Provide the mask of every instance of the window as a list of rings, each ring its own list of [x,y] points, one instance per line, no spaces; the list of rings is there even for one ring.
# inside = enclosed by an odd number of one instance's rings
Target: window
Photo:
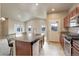
[[[22,29],[21,25],[17,24],[16,25],[15,23],[14,28],[16,35],[16,37],[18,37],[22,36],[23,27]]]
[[[28,26],[28,31],[31,32],[32,30],[32,26]]]
[[[42,32],[46,31],[45,30],[45,26],[43,24],[42,26]]]
[[[51,25],[51,30],[53,31],[57,31],[58,27],[58,22],[52,22]]]
[[[24,30],[23,25],[17,24],[15,24],[14,27],[14,29],[16,33],[23,32]]]
[[[20,32],[20,28],[18,26],[17,31],[18,32]]]

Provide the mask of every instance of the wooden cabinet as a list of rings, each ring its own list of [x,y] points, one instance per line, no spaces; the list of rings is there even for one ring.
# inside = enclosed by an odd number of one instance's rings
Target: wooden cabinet
[[[25,55],[30,56],[32,55],[32,47],[31,43],[27,42],[19,41],[15,41],[16,52],[16,56],[27,56]]]
[[[42,47],[43,47],[44,40],[43,37],[39,37],[41,38],[38,38],[35,40],[31,42],[24,41],[18,40],[20,39],[16,40],[15,41],[15,52],[14,52],[16,56],[38,56]],[[27,40],[26,38],[25,40]]]
[[[79,41],[75,40],[73,40],[72,47],[72,56],[79,56]]]
[[[77,13],[76,7],[72,12],[72,17],[73,17],[78,14]]]
[[[69,18],[73,17],[73,11],[69,14]]]
[[[79,6],[77,6],[76,11],[78,15],[79,13]]]
[[[69,16],[66,16],[64,19],[64,25],[65,29],[67,27],[69,27],[69,23],[70,21]]]
[[[60,39],[60,43],[63,49],[64,49],[64,38],[62,34],[61,33]]]
[[[64,28],[69,27],[70,20],[73,20],[71,18],[75,17],[75,16],[79,15],[79,6],[78,6],[68,14],[64,19]]]
[[[65,20],[67,20],[65,16],[64,21],[64,27],[66,27],[66,25],[67,21]]]

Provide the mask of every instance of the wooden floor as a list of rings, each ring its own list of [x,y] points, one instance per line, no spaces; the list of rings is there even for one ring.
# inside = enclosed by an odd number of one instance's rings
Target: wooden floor
[[[64,52],[60,44],[58,43],[46,42],[45,42],[44,46],[40,53],[40,56],[64,56]]]

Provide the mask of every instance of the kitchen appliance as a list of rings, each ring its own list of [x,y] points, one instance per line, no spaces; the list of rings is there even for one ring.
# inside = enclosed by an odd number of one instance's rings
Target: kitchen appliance
[[[72,54],[72,43],[74,39],[77,40],[78,40],[79,36],[79,34],[75,33],[67,33],[64,38],[64,52],[66,56],[71,56]]]
[[[70,27],[72,27],[79,26],[79,15],[76,16],[72,18],[71,17],[70,23]]]
[[[65,35],[64,40],[64,52],[66,56],[71,56],[71,39],[73,38],[69,37],[71,36]]]

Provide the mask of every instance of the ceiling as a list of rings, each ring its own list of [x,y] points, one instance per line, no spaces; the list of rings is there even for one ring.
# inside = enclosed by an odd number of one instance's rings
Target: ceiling
[[[37,17],[45,19],[47,15],[47,11],[48,12],[53,8],[55,8],[55,11],[52,12],[55,12],[66,11],[70,9],[73,5],[73,3],[39,3],[37,7],[35,3],[4,3],[2,4],[1,5],[1,16],[4,17],[5,17],[15,20],[13,19],[17,20],[26,21],[35,17]]]

